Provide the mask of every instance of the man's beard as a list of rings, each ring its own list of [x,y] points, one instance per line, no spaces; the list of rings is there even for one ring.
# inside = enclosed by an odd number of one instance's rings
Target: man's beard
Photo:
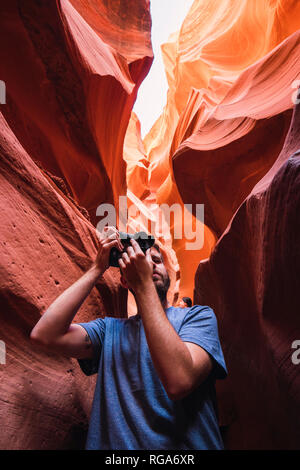
[[[170,279],[168,273],[166,277],[162,277],[161,275],[161,279],[160,282],[155,283],[156,290],[161,302],[164,302],[166,299],[168,290],[170,286]]]

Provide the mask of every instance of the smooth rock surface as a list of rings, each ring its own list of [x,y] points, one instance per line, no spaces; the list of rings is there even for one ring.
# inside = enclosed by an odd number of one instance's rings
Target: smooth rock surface
[[[123,143],[131,112],[139,85],[148,72],[152,59],[150,36],[151,23],[148,0],[137,3],[135,8],[131,0],[122,1],[123,29],[118,25],[118,16],[109,14],[113,6],[104,1],[96,4],[106,11],[107,20],[103,27],[104,15],[90,26],[92,11],[96,18],[95,2],[85,0],[77,1],[61,0],[57,2],[42,1],[38,3],[33,1],[3,0],[0,7],[1,22],[0,41],[1,78],[7,85],[7,106],[2,107],[3,115],[26,150],[34,160],[41,162],[45,169],[64,179],[69,191],[79,204],[87,209],[93,224],[97,222],[96,209],[100,203],[113,203],[118,210],[118,196],[126,194],[126,167],[123,157]],[[132,36],[136,37],[135,41],[126,47],[132,52],[126,57],[123,45]],[[123,32],[124,38],[119,40],[120,52],[117,47],[116,39]],[[110,35],[106,34],[110,23]]]
[[[0,6],[0,45],[1,79],[6,83],[6,103],[0,106],[0,199],[1,219],[0,294],[1,316],[0,339],[6,346],[6,364],[0,364],[0,449],[79,449],[84,447],[95,379],[84,376],[75,360],[43,352],[29,341],[30,331],[50,304],[89,268],[97,253],[98,241],[95,226],[99,220],[95,209],[102,203],[111,203],[118,207],[118,196],[126,194],[126,164],[123,158],[124,136],[139,85],[148,71],[152,60],[149,1],[96,2],[86,0],[32,1],[4,0]],[[75,317],[75,321],[89,321],[102,315],[127,317],[127,292],[120,287],[118,268],[110,268],[95,286]]]
[[[48,306],[89,268],[97,253],[98,241],[94,227],[82,214],[78,208],[31,159],[14,135],[0,113],[0,161],[1,255],[0,259],[1,283],[0,291],[1,313],[0,337],[6,346],[6,364],[0,365],[0,417],[2,428],[0,439],[0,449],[55,449],[83,447],[93,391],[91,384],[95,380],[86,378],[80,371],[76,360],[63,358],[54,354],[44,353],[33,346],[29,339],[30,331]],[[88,321],[103,315],[126,316],[126,293],[119,286],[119,271],[112,267],[97,284],[78,312],[75,321]]]
[[[200,262],[196,275],[195,284],[195,302],[212,306],[217,314],[225,358],[229,372],[228,380],[218,383],[218,396],[221,424],[226,427],[225,440],[227,447],[233,449],[299,449],[300,380],[299,365],[293,363],[292,354],[296,351],[292,347],[293,342],[300,339],[299,305],[300,245],[299,237],[300,225],[300,105],[294,112],[291,127],[282,151],[269,171],[255,187],[241,205],[217,244],[209,260]]]
[[[185,239],[181,243],[174,238],[174,230],[171,226],[173,248],[179,260],[180,277],[179,296],[192,295],[192,281],[198,261],[209,256],[215,243],[226,228],[232,216],[257,183],[269,170],[280,153],[289,127],[293,105],[292,96],[295,92],[294,84],[299,78],[299,3],[286,0],[259,0],[235,2],[230,0],[197,0],[193,4],[179,31],[171,35],[167,43],[162,46],[163,57],[169,86],[167,102],[162,114],[143,141],[149,160],[149,187],[156,197],[158,203],[194,204],[193,215],[197,204],[205,204],[205,242],[201,250],[194,252],[185,249]]]

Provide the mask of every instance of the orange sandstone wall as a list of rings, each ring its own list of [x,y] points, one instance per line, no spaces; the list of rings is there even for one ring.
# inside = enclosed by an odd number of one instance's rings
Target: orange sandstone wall
[[[167,103],[162,114],[144,140],[144,145],[149,161],[149,187],[156,195],[157,203],[200,204],[205,204],[205,238],[203,248],[194,252],[185,249],[186,240],[178,241],[173,238],[173,247],[178,257],[181,281],[179,287],[179,295],[192,295],[192,284],[199,260],[209,257],[213,247],[239,206],[255,185],[271,167],[281,150],[290,122],[293,103],[291,99],[293,82],[299,78],[299,43],[300,3],[287,0],[258,0],[237,2],[232,0],[195,0],[179,31],[171,35],[168,42],[161,47],[169,86]],[[176,222],[170,229],[173,236]]]
[[[300,83],[299,51],[300,43],[300,3],[288,0],[256,0],[235,2],[231,0],[195,0],[180,30],[172,35],[162,49],[169,86],[167,103],[162,114],[144,140],[144,148],[148,158],[148,186],[157,204],[204,204],[205,239],[203,249],[196,252],[185,250],[185,240],[175,240],[174,235],[178,219],[173,220],[166,232],[177,257],[177,288],[179,295],[192,295],[195,303],[212,305],[219,322],[219,329],[230,378],[218,384],[220,419],[227,449],[299,449],[300,374],[298,366],[292,362],[292,343],[300,338],[299,304],[299,170],[299,109],[295,109],[297,83]],[[140,197],[147,206],[147,198]]]

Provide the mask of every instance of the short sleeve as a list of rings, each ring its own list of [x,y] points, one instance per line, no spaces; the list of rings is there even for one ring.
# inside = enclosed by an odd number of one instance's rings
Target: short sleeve
[[[98,372],[99,365],[99,361],[102,349],[105,333],[105,319],[99,318],[94,320],[86,323],[77,323],[84,328],[90,337],[93,349],[93,357],[90,359],[77,359],[80,366],[82,371],[88,376],[94,374]]]
[[[206,306],[195,305],[189,309],[184,318],[178,333],[182,341],[194,343],[206,350],[214,360],[215,367],[213,372],[216,379],[224,379],[227,375],[227,370],[220,342],[218,332],[217,320],[213,311],[210,307]]]

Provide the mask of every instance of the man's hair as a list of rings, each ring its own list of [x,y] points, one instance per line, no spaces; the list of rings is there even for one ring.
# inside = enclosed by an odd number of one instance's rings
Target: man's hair
[[[190,297],[184,297],[182,298],[183,302],[185,302],[189,308],[190,307],[192,306],[192,301]]]

